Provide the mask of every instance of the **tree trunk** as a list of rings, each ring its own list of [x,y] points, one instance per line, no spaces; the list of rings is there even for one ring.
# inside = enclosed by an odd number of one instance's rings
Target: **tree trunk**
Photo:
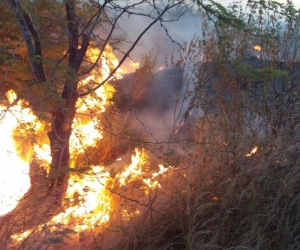
[[[66,108],[61,108],[54,113],[54,118],[52,126],[52,130],[47,134],[50,140],[50,144],[52,160],[50,167],[49,180],[49,185],[48,192],[47,196],[52,196],[55,198],[55,202],[58,207],[60,207],[65,195],[67,189],[69,176],[68,172],[70,156],[69,144],[70,138],[72,131],[72,124],[75,114],[75,107],[77,100],[78,96],[76,90],[77,83],[74,83],[73,86],[68,84],[65,85],[64,90],[62,96],[66,101]]]

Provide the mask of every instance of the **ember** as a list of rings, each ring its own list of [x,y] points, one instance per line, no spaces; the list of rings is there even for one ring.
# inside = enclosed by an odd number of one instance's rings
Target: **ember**
[[[245,156],[249,157],[256,153],[256,152],[258,148],[256,145],[251,151],[251,152],[245,155]]]

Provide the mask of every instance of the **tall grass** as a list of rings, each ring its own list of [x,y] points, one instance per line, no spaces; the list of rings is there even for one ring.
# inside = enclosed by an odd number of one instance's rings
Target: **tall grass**
[[[299,57],[299,17],[295,14],[293,18],[284,16],[281,11],[253,6],[245,11],[237,5],[232,5],[230,11],[244,19],[253,32],[239,30],[226,25],[213,29],[209,24],[209,18],[203,13],[203,33],[201,38],[196,38],[189,44],[185,44],[171,62],[185,72],[184,82],[186,97],[189,102],[187,113],[184,117],[185,124],[178,136],[178,143],[172,156],[165,154],[165,162],[177,163],[168,173],[161,176],[159,180],[161,187],[150,191],[146,194],[140,191],[141,184],[140,180],[133,182],[127,188],[107,186],[107,191],[113,199],[113,211],[109,222],[99,228],[90,229],[80,233],[72,232],[57,233],[41,239],[38,234],[28,236],[24,244],[6,245],[13,249],[46,249],[165,250],[260,249],[288,250],[300,249],[300,198],[299,89],[300,71],[298,63]],[[156,148],[143,143],[151,156],[149,161],[156,162],[155,154],[161,150],[160,145]],[[204,111],[204,115],[198,116],[187,114],[199,110]],[[139,85],[138,97],[142,97],[144,85]],[[263,49],[259,52],[252,49],[257,44]],[[126,221],[122,215],[124,209],[128,214]],[[257,152],[249,154],[256,145]],[[253,35],[254,28],[258,28],[256,35]],[[180,140],[180,136],[189,140]],[[117,122],[119,117],[114,113]]]
[[[299,16],[285,18],[279,10],[273,11],[255,6],[249,9],[249,14],[243,16],[244,11],[233,5],[231,11],[248,21],[249,27],[259,28],[261,33],[256,36],[227,26],[217,27],[217,30],[209,30],[204,20],[202,39],[196,39],[179,53],[177,62],[183,67],[190,67],[192,60],[196,68],[186,71],[186,85],[189,89],[193,108],[200,107],[206,112],[202,118],[187,118],[193,120],[186,132],[191,134],[192,140],[180,146],[185,149],[178,167],[170,176],[162,181],[162,185],[169,195],[163,198],[169,205],[167,209],[162,210],[163,216],[159,217],[150,225],[144,224],[134,232],[135,240],[126,249],[265,249],[300,249],[299,204],[300,200],[299,147],[299,38]],[[257,43],[263,49],[259,52],[252,49]],[[249,154],[255,145],[258,149],[255,153]],[[118,246],[111,249],[122,249]]]

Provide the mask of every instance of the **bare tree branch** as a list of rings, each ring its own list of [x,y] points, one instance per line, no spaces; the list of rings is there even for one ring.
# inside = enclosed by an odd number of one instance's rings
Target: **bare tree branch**
[[[180,3],[176,3],[178,4],[171,5],[167,5],[164,9],[155,20],[150,23],[138,37],[127,52],[125,53],[123,57],[120,61],[119,63],[105,79],[97,86],[89,91],[82,93],[79,94],[79,97],[82,97],[87,95],[95,91],[108,81],[117,71],[119,68],[130,54],[140,40],[143,36],[154,24],[160,20],[161,20],[162,16],[171,8]]]
[[[112,25],[110,32],[106,39],[98,56],[96,60],[90,68],[90,69],[87,70],[82,73],[83,74],[87,74],[91,72],[98,63],[103,54],[105,48],[108,43],[110,38],[111,38],[113,32],[119,19],[123,14],[125,11],[125,10],[124,8],[123,12],[120,13],[117,17]]]
[[[94,22],[91,28],[90,29],[89,33],[87,35],[88,37],[92,37],[91,36],[99,21],[103,11],[107,3],[108,3],[112,0],[105,0],[104,3],[98,11],[98,13]]]

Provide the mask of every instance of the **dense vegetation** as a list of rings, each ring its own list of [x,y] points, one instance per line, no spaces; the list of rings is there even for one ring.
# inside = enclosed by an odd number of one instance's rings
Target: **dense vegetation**
[[[56,226],[55,230],[48,225],[31,233],[21,242],[11,242],[8,237],[16,232],[7,232],[10,217],[0,223],[0,230],[3,249],[88,249],[174,249],[300,249],[300,175],[299,168],[300,154],[299,133],[300,111],[300,57],[300,15],[291,2],[284,4],[249,1],[247,7],[233,2],[227,9],[215,2],[205,3],[198,1],[196,15],[201,15],[202,20],[201,35],[181,45],[167,61],[167,68],[158,72],[157,59],[159,53],[154,48],[144,55],[140,67],[132,74],[111,82],[117,91],[111,99],[112,103],[103,114],[95,114],[100,121],[103,138],[83,153],[77,153],[75,169],[67,168],[66,173],[76,172],[79,176],[89,172],[91,165],[104,164],[112,177],[118,177],[118,167],[113,163],[117,158],[136,147],[143,147],[150,157],[144,165],[149,173],[153,172],[157,163],[174,166],[159,179],[161,187],[143,193],[145,186],[139,178],[125,187],[118,186],[111,180],[106,187],[106,191],[113,201],[113,212],[108,222],[100,226],[77,233],[72,227]],[[31,79],[24,79],[25,73],[18,71],[20,79],[17,74],[7,75],[7,81],[0,87],[3,95],[9,88],[10,76],[15,78],[11,81],[19,98],[26,98],[32,93],[15,82],[24,82],[30,87]],[[12,56],[2,46],[2,66]],[[21,68],[15,57],[7,72]],[[42,102],[38,97],[47,84],[43,82],[36,93],[39,106]],[[174,117],[170,125],[161,120],[169,116]],[[69,76],[68,68],[60,68],[58,72]],[[37,111],[39,119],[46,121],[49,117],[43,117],[43,112]],[[120,214],[125,208],[128,215],[126,221]],[[55,105],[63,105],[55,95]],[[159,131],[163,136],[157,135],[152,131]],[[29,100],[29,104],[34,107],[35,103]],[[85,200],[78,198],[77,203]],[[255,146],[257,152],[251,152]],[[3,104],[8,101],[3,97]]]

